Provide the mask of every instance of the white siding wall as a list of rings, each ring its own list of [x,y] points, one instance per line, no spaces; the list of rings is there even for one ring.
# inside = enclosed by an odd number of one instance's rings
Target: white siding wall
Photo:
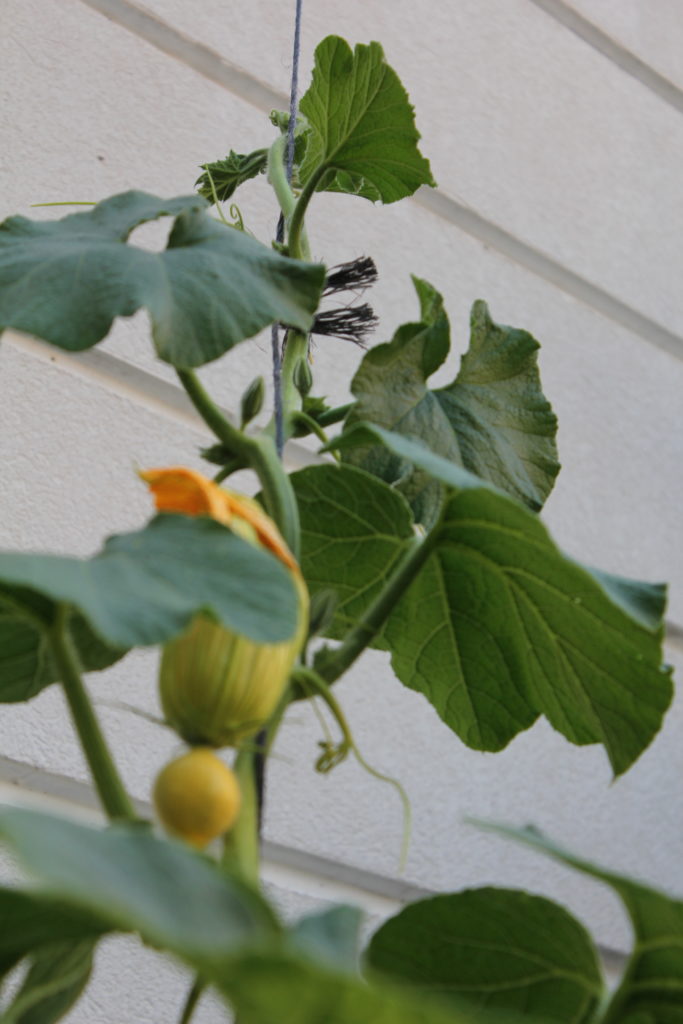
[[[672,582],[670,659],[682,664],[683,558],[680,536],[683,368],[682,268],[683,10],[676,0],[495,0],[304,1],[302,82],[318,40],[333,31],[357,43],[378,39],[408,88],[439,189],[383,210],[345,197],[323,196],[312,211],[310,231],[314,254],[333,264],[366,252],[376,258],[382,276],[372,299],[383,320],[378,342],[416,312],[408,274],[424,276],[446,294],[457,346],[465,347],[468,310],[475,297],[487,298],[495,320],[528,328],[542,343],[543,384],[560,417],[561,476],[546,512],[556,537],[571,554],[611,571]],[[465,814],[537,825],[584,854],[681,894],[683,703],[675,704],[657,741],[614,786],[603,750],[573,747],[541,723],[496,756],[468,751],[450,734],[424,700],[392,680],[384,657],[373,653],[338,688],[361,747],[374,766],[403,780],[413,803],[414,832],[407,872],[397,878],[401,820],[399,800],[349,762],[324,779],[312,772],[319,726],[306,707],[291,710],[268,777],[268,881],[291,913],[325,900],[358,900],[376,918],[417,888],[450,889],[490,883],[527,887],[569,904],[608,947],[627,949],[629,929],[609,893],[561,868],[463,825]],[[98,199],[132,187],[170,196],[191,191],[200,162],[269,143],[268,110],[286,105],[294,3],[148,0],[144,10],[124,0],[4,0],[0,9],[0,214],[59,215],[28,209],[34,201]],[[149,501],[133,472],[136,466],[199,462],[196,451],[208,436],[179,391],[170,368],[154,360],[143,316],[117,325],[108,341],[93,352],[70,358],[31,339],[6,334],[2,348],[0,546],[91,552],[104,534],[137,527],[149,514]],[[77,806],[86,802],[86,772],[56,687],[28,705],[0,708],[0,774],[12,799],[33,789]],[[87,1000],[69,1019],[79,1023],[172,1020],[182,978],[151,954],[117,941],[108,944]],[[138,799],[147,800],[153,774],[176,746],[170,734],[129,713],[103,708],[101,713],[127,782]],[[140,653],[91,680],[93,694],[156,712],[154,656]],[[245,383],[268,367],[268,343],[249,342],[203,374],[227,410],[234,410]],[[334,341],[316,349],[315,370],[323,392],[341,401],[358,352]],[[267,189],[258,181],[238,199],[249,227],[267,240],[277,213]],[[208,1002],[196,1020],[220,1020],[224,1012]],[[301,445],[288,453],[293,465],[308,457]]]

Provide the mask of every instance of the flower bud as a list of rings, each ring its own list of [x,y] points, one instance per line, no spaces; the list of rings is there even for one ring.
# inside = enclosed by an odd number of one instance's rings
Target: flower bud
[[[309,363],[307,358],[303,357],[298,359],[294,368],[292,377],[295,387],[303,399],[309,394],[313,384],[313,378]]]
[[[158,510],[198,515],[209,515],[228,526],[250,543],[268,548],[289,568],[296,589],[298,605],[298,623],[295,635],[287,641],[276,644],[260,644],[199,614],[184,631],[165,645],[162,654],[159,678],[161,704],[168,724],[189,744],[216,747],[235,745],[258,730],[271,715],[279,702],[306,636],[308,625],[308,593],[297,564],[275,525],[255,501],[224,489],[191,470],[179,469],[153,470],[141,474],[153,490]]]
[[[241,398],[240,410],[241,412],[241,427],[243,428],[256,417],[262,408],[265,396],[265,384],[263,376],[257,376],[248,386],[245,390]]]

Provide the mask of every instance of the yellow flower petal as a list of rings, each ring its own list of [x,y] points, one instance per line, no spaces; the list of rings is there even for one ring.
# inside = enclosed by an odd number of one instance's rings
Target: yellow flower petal
[[[253,528],[260,544],[270,550],[289,568],[298,570],[297,564],[278,529],[256,501],[236,492],[222,488],[196,471],[183,467],[174,467],[166,469],[154,469],[140,472],[140,477],[148,483],[155,499],[157,509],[161,511],[176,512],[192,515],[206,515],[228,526],[235,526],[234,519],[240,519]]]
[[[215,519],[225,525],[229,524],[232,513],[225,500],[225,493],[214,483],[195,471],[182,467],[174,467],[166,469],[155,469],[139,472],[140,477],[147,482],[155,500],[156,508],[161,511],[176,512],[197,516],[204,515]]]

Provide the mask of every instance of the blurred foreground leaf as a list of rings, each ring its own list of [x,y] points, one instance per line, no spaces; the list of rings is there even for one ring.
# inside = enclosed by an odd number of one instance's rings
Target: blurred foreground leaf
[[[142,531],[110,537],[102,551],[90,559],[19,553],[0,553],[0,606],[6,605],[48,627],[53,618],[55,602],[67,602],[86,619],[94,633],[108,645],[120,648],[161,643],[181,631],[199,611],[261,643],[275,643],[292,637],[296,627],[296,599],[289,571],[271,554],[248,543],[222,525],[208,518],[165,514],[155,517]]]
[[[30,333],[70,352],[90,348],[107,335],[116,317],[130,317],[141,308],[148,310],[158,357],[179,367],[196,367],[215,359],[276,320],[305,331],[311,326],[324,282],[324,266],[288,259],[243,233],[212,219],[201,196],[165,200],[140,192],[128,192],[108,198],[87,212],[75,213],[57,221],[36,221],[13,216],[0,225],[0,331],[9,327]],[[155,253],[126,242],[137,225],[167,215],[176,217],[165,251]]]

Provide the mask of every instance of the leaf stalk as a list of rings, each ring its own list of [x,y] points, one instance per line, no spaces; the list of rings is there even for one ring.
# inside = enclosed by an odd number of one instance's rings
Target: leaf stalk
[[[279,460],[272,439],[264,434],[256,438],[250,437],[231,424],[215,404],[193,370],[176,368],[179,379],[195,408],[206,424],[223,444],[256,473],[262,488],[266,509],[278,526],[294,557],[298,559],[300,546],[300,529],[298,508],[290,481]]]
[[[81,678],[78,655],[69,631],[68,622],[70,611],[69,606],[61,602],[58,606],[55,621],[48,634],[52,652],[60,677],[75,727],[102,805],[110,820],[134,821],[138,817],[118,774],[90,700]]]

